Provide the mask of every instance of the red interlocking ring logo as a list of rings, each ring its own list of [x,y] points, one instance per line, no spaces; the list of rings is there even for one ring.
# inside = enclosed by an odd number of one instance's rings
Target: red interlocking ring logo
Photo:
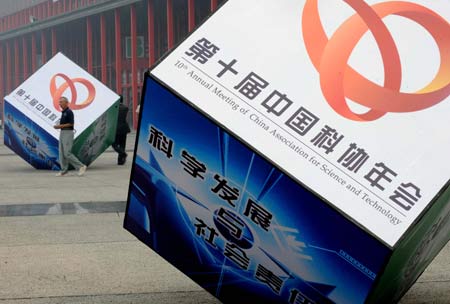
[[[59,104],[59,100],[63,95],[63,94],[68,87],[71,93],[71,99],[69,102],[69,107],[73,110],[79,110],[85,108],[90,105],[93,101],[95,97],[95,88],[92,83],[87,80],[83,78],[76,78],[70,79],[67,75],[60,73],[54,75],[51,79],[50,84],[50,91],[55,109],[61,111]],[[77,91],[75,87],[75,83],[79,83],[85,86],[88,92],[87,98],[81,103],[77,103]],[[66,81],[57,88],[56,81],[57,76],[62,78]]]
[[[349,119],[357,121],[372,121],[390,112],[400,113],[418,111],[436,105],[450,95],[450,24],[443,18],[429,9],[417,4],[400,1],[394,1],[369,5],[362,0],[343,0],[357,12],[349,18],[328,38],[323,28],[318,11],[318,0],[306,0],[302,18],[303,37],[309,57],[320,75],[320,84],[324,97],[333,109],[339,114]],[[412,20],[428,31],[435,41],[439,49],[441,63],[435,76],[430,83],[418,91],[413,93],[400,92],[402,78],[400,57],[394,41],[382,18],[390,15],[396,15]],[[368,30],[372,33],[380,50],[384,68],[384,85],[380,86],[364,77],[348,65],[348,60],[353,50],[361,38]],[[360,114],[354,113],[349,107],[345,99],[346,97],[359,104],[370,109],[366,113]]]

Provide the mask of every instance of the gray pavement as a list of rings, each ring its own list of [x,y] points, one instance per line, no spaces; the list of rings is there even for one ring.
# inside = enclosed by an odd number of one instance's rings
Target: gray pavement
[[[75,175],[60,178],[54,177],[54,172],[35,170],[3,145],[3,130],[0,130],[0,304],[39,304],[134,303],[138,304],[157,303],[194,303],[217,304],[217,300],[122,228],[135,136],[133,132],[128,137],[127,148],[130,160],[123,166],[116,166],[116,154],[110,148],[94,162],[82,178]],[[401,304],[416,303],[450,303],[450,244],[448,244],[402,300]]]

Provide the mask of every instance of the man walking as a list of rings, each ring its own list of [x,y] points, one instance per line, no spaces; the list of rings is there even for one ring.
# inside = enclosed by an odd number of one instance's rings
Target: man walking
[[[78,170],[78,175],[81,176],[86,172],[87,166],[80,162],[78,159],[71,151],[73,145],[74,133],[74,115],[72,111],[69,107],[69,103],[67,98],[63,96],[59,100],[59,104],[62,110],[61,118],[59,124],[54,126],[55,129],[60,129],[59,148],[59,157],[61,168],[60,172],[57,173],[56,176],[63,176],[68,173],[69,165],[71,165]]]
[[[124,165],[126,161],[127,155],[125,151],[126,145],[127,134],[131,131],[127,121],[128,107],[123,104],[123,97],[124,96],[120,95],[120,99],[118,113],[118,117],[115,141],[112,145],[113,149],[118,153],[118,159],[117,161],[118,165]]]

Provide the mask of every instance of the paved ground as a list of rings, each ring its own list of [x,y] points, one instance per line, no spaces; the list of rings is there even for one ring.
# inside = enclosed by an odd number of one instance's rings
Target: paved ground
[[[0,304],[39,304],[134,303],[138,304],[159,303],[195,303],[216,304],[218,301],[138,241],[122,227],[131,163],[127,162],[125,166],[116,166],[116,153],[108,150],[91,165],[84,177],[70,176],[57,179],[52,172],[35,170],[3,145],[3,130],[0,130]],[[450,245],[447,245],[400,303],[450,303]],[[135,137],[133,132],[128,139],[128,148],[131,160]]]

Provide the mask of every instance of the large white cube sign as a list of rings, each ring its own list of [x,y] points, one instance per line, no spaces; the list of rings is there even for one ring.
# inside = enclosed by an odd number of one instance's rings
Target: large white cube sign
[[[389,303],[398,301],[450,238],[450,2],[446,0],[417,0],[399,1],[377,0],[228,0],[204,23],[147,74],[144,85],[138,141],[132,173],[125,227],[173,264],[225,303]]]
[[[68,98],[70,107],[74,113],[75,119],[75,129],[73,152],[82,162],[88,165],[94,161],[114,140],[117,121],[119,96],[62,54],[58,53],[10,94],[5,97],[4,106],[4,143],[35,168],[58,170],[60,166],[58,158],[58,147],[59,131],[52,127],[59,122],[61,111],[58,101],[63,96]]]

